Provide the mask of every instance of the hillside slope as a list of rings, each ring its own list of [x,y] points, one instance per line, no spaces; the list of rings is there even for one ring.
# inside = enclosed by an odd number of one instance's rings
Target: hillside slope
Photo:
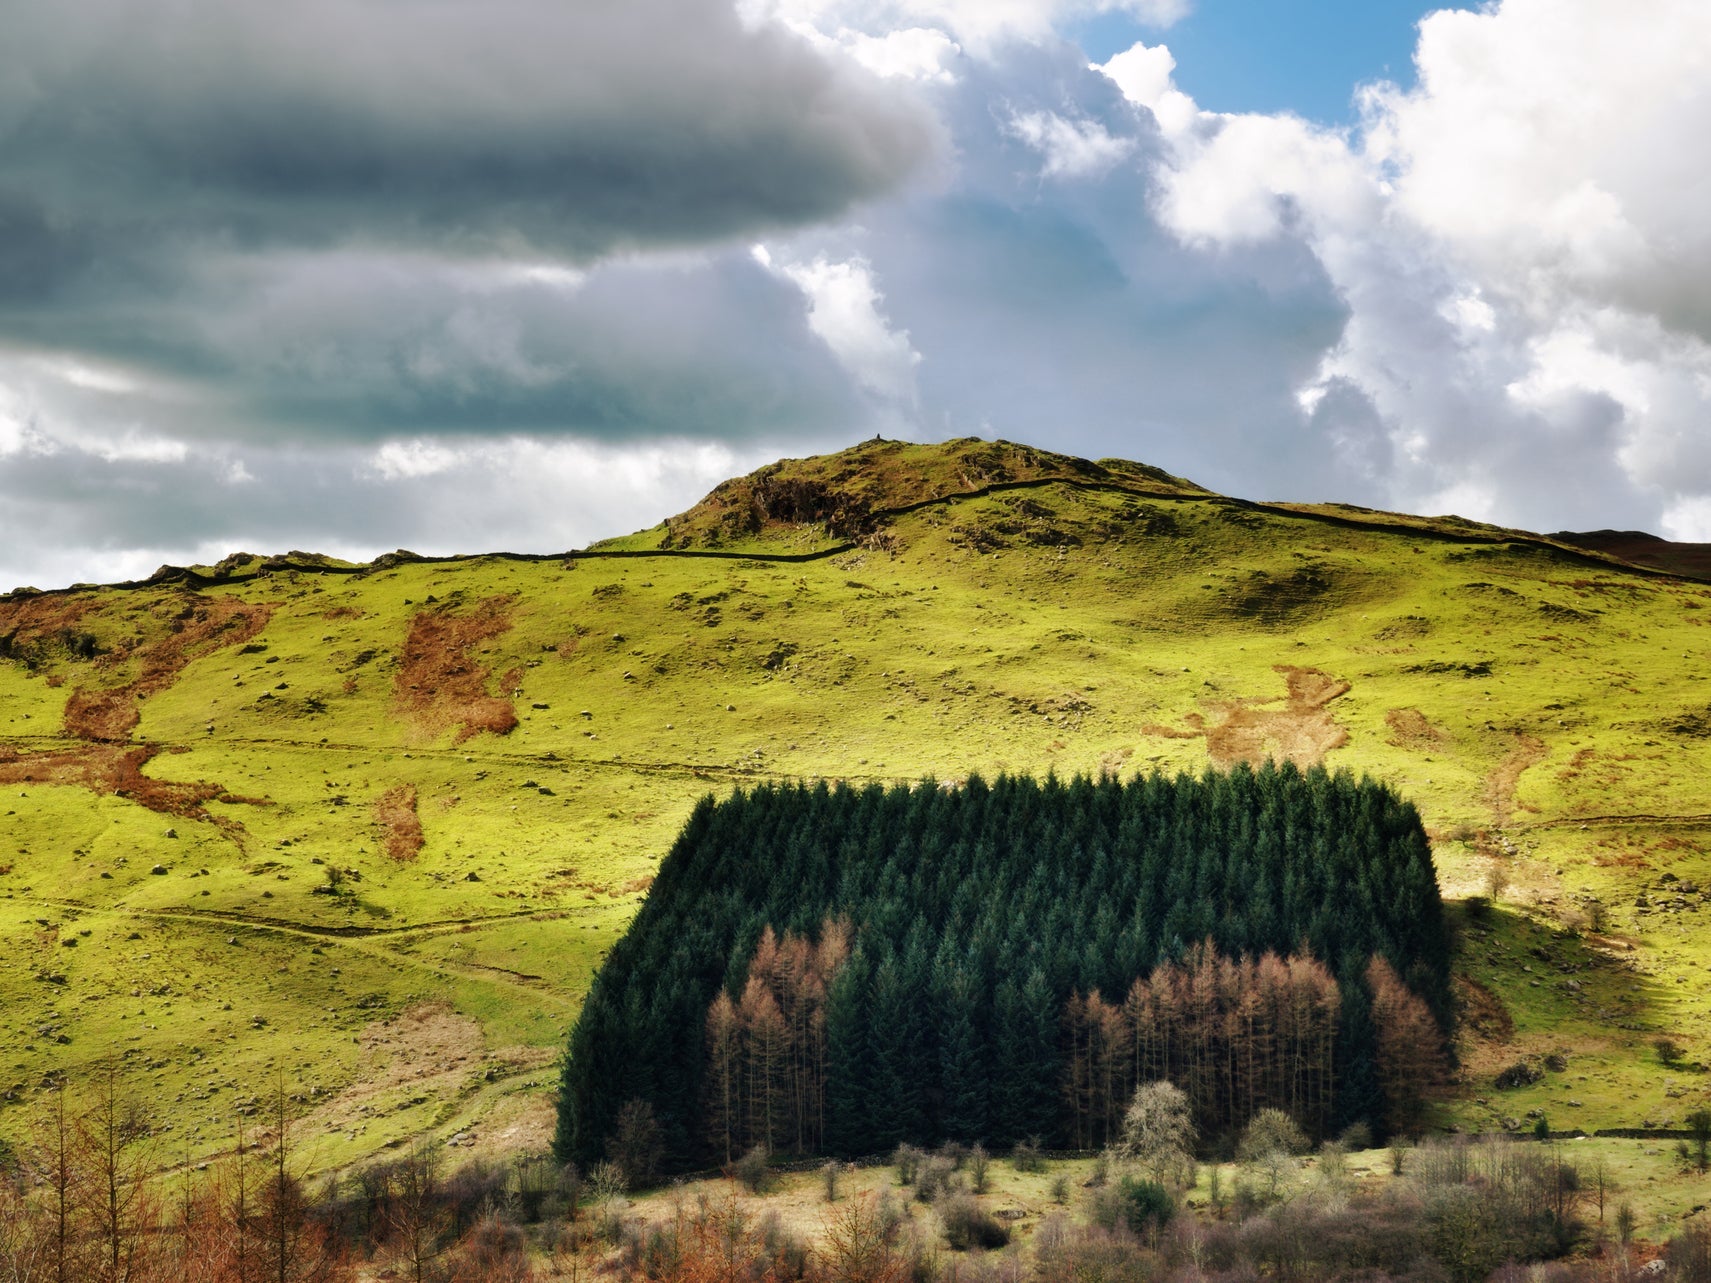
[[[1469,924],[1458,961],[1466,1081],[1450,1117],[1484,1127],[1543,1108],[1559,1126],[1619,1126],[1678,1119],[1706,1096],[1702,1075],[1659,1067],[1651,1040],[1669,1032],[1707,1060],[1704,901],[1711,874],[1711,694],[1703,664],[1711,589],[1544,538],[1464,523],[1231,501],[1137,464],[1092,464],[1005,445],[873,443],[729,483],[671,525],[563,558],[384,559],[362,568],[305,556],[239,557],[135,586],[0,598],[0,939],[11,961],[0,974],[0,1136],[20,1137],[59,1075],[83,1076],[110,1054],[170,1112],[178,1144],[207,1153],[229,1143],[235,1112],[282,1073],[299,1095],[318,1166],[346,1163],[422,1129],[492,1148],[545,1144],[555,1057],[601,955],[633,915],[657,863],[698,796],[759,778],[952,779],[973,771],[1177,771],[1273,755],[1374,774],[1420,805],[1449,898],[1500,891],[1498,909]],[[1569,1066],[1517,1091],[1490,1087],[1498,1067],[1567,1046]]]

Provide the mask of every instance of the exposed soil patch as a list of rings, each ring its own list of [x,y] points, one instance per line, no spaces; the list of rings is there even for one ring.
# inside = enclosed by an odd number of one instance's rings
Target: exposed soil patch
[[[417,810],[417,792],[413,784],[405,783],[390,788],[376,800],[373,807],[375,821],[380,830],[382,844],[389,858],[402,862],[414,859],[424,845],[424,836]]]
[[[207,781],[173,782],[155,780],[142,772],[143,766],[162,750],[156,745],[129,746],[99,744],[73,749],[28,753],[0,744],[0,784],[46,784],[80,786],[99,794],[124,797],[152,811],[181,818],[213,823],[231,836],[244,832],[241,825],[227,818],[210,814],[204,805],[211,800],[266,806],[266,800],[232,795],[221,785]]]
[[[245,603],[228,598],[185,594],[183,607],[172,620],[170,633],[159,640],[138,645],[135,649],[114,650],[109,662],[137,659],[141,669],[136,679],[118,688],[100,689],[79,685],[66,701],[63,726],[68,734],[84,739],[117,743],[128,739],[140,719],[140,701],[168,687],[191,661],[215,650],[248,641],[264,629],[273,610],[271,605]]]
[[[1421,751],[1439,748],[1448,742],[1448,735],[1441,729],[1433,726],[1422,712],[1416,708],[1390,709],[1386,715],[1386,722],[1392,733],[1389,743],[1396,747]]]
[[[1547,746],[1533,736],[1517,733],[1514,746],[1495,770],[1487,778],[1484,789],[1484,801],[1491,809],[1495,826],[1501,827],[1507,823],[1515,803],[1515,793],[1521,774],[1547,756]]]
[[[483,732],[505,735],[519,723],[510,698],[489,693],[492,671],[473,655],[479,644],[505,633],[511,626],[512,597],[489,597],[468,613],[458,614],[445,607],[418,613],[411,622],[395,687],[397,705],[425,732],[433,736],[450,727],[457,727],[454,743],[461,743]],[[499,689],[509,692],[521,678],[521,670],[515,668],[498,678]]]
[[[1267,759],[1288,760],[1303,768],[1319,763],[1326,753],[1349,742],[1346,729],[1337,724],[1327,706],[1350,690],[1350,685],[1316,669],[1277,665],[1273,669],[1284,676],[1288,693],[1280,708],[1275,699],[1246,699],[1210,705],[1214,720],[1210,725],[1197,713],[1183,718],[1188,730],[1155,725],[1143,726],[1145,733],[1173,738],[1205,738],[1211,761],[1221,769],[1244,761],[1255,765]]]

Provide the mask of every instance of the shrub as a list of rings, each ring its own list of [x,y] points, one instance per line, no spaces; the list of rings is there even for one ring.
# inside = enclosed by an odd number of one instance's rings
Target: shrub
[[[1045,1169],[1045,1160],[1042,1152],[1040,1138],[1034,1135],[1019,1142],[1012,1148],[1011,1161],[1016,1171],[1027,1173],[1038,1173]]]
[[[981,1144],[977,1143],[969,1150],[968,1165],[972,1187],[975,1194],[979,1195],[988,1193],[990,1160],[988,1153]]]
[[[1684,1165],[1704,1174],[1711,1166],[1711,1111],[1701,1108],[1688,1115],[1686,1120],[1691,1139],[1680,1142],[1678,1146],[1678,1155]]]
[[[934,1203],[941,1195],[961,1189],[962,1179],[951,1159],[941,1156],[933,1156],[922,1163],[915,1182],[915,1199],[924,1204]]]
[[[1506,1090],[1532,1085],[1543,1078],[1543,1070],[1538,1066],[1525,1060],[1515,1062],[1498,1073],[1494,1080],[1494,1086],[1499,1089]]]
[[[1372,1148],[1374,1139],[1370,1126],[1362,1120],[1351,1125],[1342,1132],[1337,1142],[1346,1152],[1359,1152]]]
[[[835,1159],[827,1162],[822,1168],[821,1172],[826,1202],[831,1203],[836,1202],[838,1197],[838,1186],[842,1168],[840,1163]]]
[[[1653,1046],[1661,1063],[1668,1067],[1674,1067],[1682,1058],[1684,1054],[1684,1049],[1678,1041],[1668,1036],[1661,1036],[1654,1040]]]
[[[1291,1155],[1304,1154],[1310,1147],[1308,1139],[1296,1122],[1284,1111],[1276,1108],[1266,1108],[1255,1115],[1244,1131],[1237,1149],[1237,1157],[1242,1162],[1254,1162],[1273,1151]]]
[[[907,1187],[914,1184],[925,1156],[920,1149],[905,1143],[898,1146],[893,1155],[892,1163],[896,1170],[899,1186]]]
[[[1010,1242],[1009,1229],[983,1208],[971,1194],[957,1190],[940,1199],[937,1209],[943,1226],[947,1245],[959,1252],[974,1247],[990,1250],[1003,1247]]]
[[[1118,1185],[1123,1221],[1131,1231],[1149,1243],[1156,1242],[1159,1233],[1174,1215],[1175,1205],[1171,1195],[1161,1183],[1125,1176]]]
[[[1675,1277],[1683,1283],[1711,1283],[1711,1227],[1700,1224],[1687,1227],[1682,1234],[1670,1241],[1667,1251],[1667,1259]]]
[[[743,1186],[752,1193],[759,1194],[767,1192],[771,1188],[772,1176],[769,1165],[770,1154],[764,1146],[755,1146],[733,1164],[733,1173]]]

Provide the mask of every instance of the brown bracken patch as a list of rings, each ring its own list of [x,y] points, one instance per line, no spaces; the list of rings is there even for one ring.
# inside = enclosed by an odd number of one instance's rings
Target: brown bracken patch
[[[390,788],[376,800],[373,806],[374,819],[381,832],[384,849],[389,857],[398,862],[413,860],[424,845],[424,836],[417,811],[417,793],[413,784],[403,783]]]
[[[1389,743],[1393,746],[1406,749],[1427,750],[1440,747],[1448,742],[1448,735],[1441,729],[1433,726],[1422,712],[1415,708],[1390,709],[1386,715],[1386,722],[1392,733]]]
[[[509,698],[488,693],[493,673],[473,657],[474,648],[510,629],[512,598],[500,596],[486,599],[467,614],[457,614],[445,607],[420,612],[412,619],[395,685],[395,703],[410,716],[420,730],[431,736],[456,725],[455,743],[461,743],[484,731],[503,736],[519,724]],[[499,689],[508,692],[522,677],[515,668],[498,678]]]
[[[139,675],[126,685],[106,690],[79,685],[67,700],[64,713],[65,732],[81,739],[120,743],[128,738],[140,719],[139,701],[170,686],[184,667],[193,660],[218,649],[247,642],[264,628],[272,612],[271,605],[246,603],[227,598],[186,594],[185,604],[172,623],[172,631],[160,640],[138,646],[135,650],[115,654],[114,659],[135,658],[141,663]]]
[[[1346,729],[1337,724],[1327,706],[1351,689],[1349,684],[1316,669],[1277,665],[1273,669],[1285,677],[1287,694],[1280,708],[1276,699],[1242,699],[1208,705],[1215,720],[1210,726],[1198,713],[1183,718],[1188,730],[1151,725],[1142,728],[1146,733],[1174,738],[1205,738],[1212,763],[1222,769],[1243,761],[1256,764],[1267,759],[1288,760],[1303,768],[1319,763],[1326,753],[1349,742]]]
[[[1487,1043],[1508,1043],[1514,1035],[1513,1019],[1500,998],[1487,987],[1467,976],[1456,976],[1455,981],[1455,996],[1459,1030]]]
[[[25,752],[0,744],[0,785],[36,783],[85,787],[96,793],[124,797],[158,813],[186,819],[211,822],[233,837],[243,832],[241,825],[224,817],[211,815],[204,804],[212,800],[263,805],[266,801],[231,794],[220,784],[205,781],[185,782],[160,781],[143,774],[142,767],[161,750],[157,745],[129,746],[98,744],[71,749],[39,752]]]

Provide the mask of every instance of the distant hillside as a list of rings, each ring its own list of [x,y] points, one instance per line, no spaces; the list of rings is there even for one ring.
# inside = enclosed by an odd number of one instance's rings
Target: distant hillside
[[[1463,1082],[1447,1115],[1466,1127],[1520,1125],[1532,1108],[1588,1128],[1678,1120],[1706,1097],[1705,1078],[1658,1065],[1652,1040],[1674,1035],[1689,1062],[1709,1060],[1703,910],[1711,876],[1711,687],[1703,667],[1711,587],[1564,540],[1443,519],[1227,499],[1140,465],[1078,461],[997,442],[873,443],[729,482],[681,519],[583,553],[549,557],[384,558],[359,567],[298,553],[170,571],[142,584],[0,598],[0,943],[12,962],[0,972],[0,1138],[20,1139],[62,1075],[85,1079],[113,1055],[195,1153],[224,1147],[251,1094],[283,1072],[295,1087],[316,1166],[351,1162],[417,1132],[457,1138],[475,1154],[548,1144],[555,1064],[599,961],[629,923],[696,800],[769,780],[957,781],[970,775],[1170,772],[1272,758],[1367,772],[1419,807],[1460,936],[1453,987],[1463,1014]],[[1540,1070],[1532,1084],[1496,1090],[1496,1071],[1524,1060]]]
[[[1711,544],[1701,543],[1672,542],[1644,532],[1602,530],[1589,532],[1560,532],[1550,537],[1560,542],[1588,549],[1631,563],[1690,578],[1711,581]]]

